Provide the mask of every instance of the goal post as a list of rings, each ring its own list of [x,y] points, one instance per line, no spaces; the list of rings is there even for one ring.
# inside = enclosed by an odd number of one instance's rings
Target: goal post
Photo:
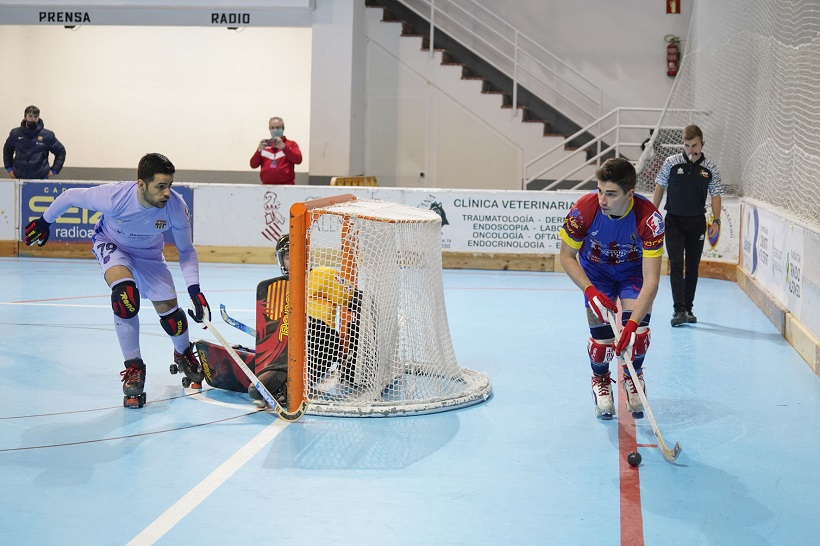
[[[479,403],[490,396],[492,387],[486,374],[459,367],[450,336],[444,298],[441,258],[441,217],[433,211],[372,199],[358,199],[350,194],[294,204],[291,209],[290,240],[289,384],[289,407],[297,407],[303,399],[308,405],[308,413],[344,416],[381,416],[428,413]]]

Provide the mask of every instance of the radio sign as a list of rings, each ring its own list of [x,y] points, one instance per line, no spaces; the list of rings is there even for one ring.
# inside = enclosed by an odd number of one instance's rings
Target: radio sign
[[[211,24],[218,25],[241,25],[246,26],[250,25],[251,20],[250,13],[211,13]]]

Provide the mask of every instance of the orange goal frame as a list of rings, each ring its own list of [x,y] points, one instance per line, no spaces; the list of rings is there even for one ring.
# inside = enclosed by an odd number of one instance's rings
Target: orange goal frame
[[[308,233],[311,222],[308,212],[314,209],[356,200],[354,194],[343,194],[309,201],[295,203],[291,206],[289,232],[290,237],[289,298],[288,366],[288,409],[298,408],[305,399],[305,394],[306,316],[306,285],[308,258],[306,253]],[[344,268],[341,273],[347,280],[355,282],[354,273],[351,268]],[[344,247],[345,237],[343,237],[343,257],[352,251]]]

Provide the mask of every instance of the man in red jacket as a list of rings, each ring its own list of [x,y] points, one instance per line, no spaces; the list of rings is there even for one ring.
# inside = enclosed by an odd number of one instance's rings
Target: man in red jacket
[[[260,177],[262,184],[283,185],[293,185],[295,181],[295,173],[294,166],[302,163],[302,154],[297,143],[284,137],[284,123],[282,117],[272,117],[269,121],[269,126],[271,138],[261,140],[256,151],[250,159],[250,167],[255,169],[261,166]]]

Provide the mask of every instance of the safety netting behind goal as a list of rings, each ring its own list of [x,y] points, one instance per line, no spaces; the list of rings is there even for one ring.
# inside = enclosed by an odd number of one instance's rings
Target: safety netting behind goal
[[[704,133],[704,155],[717,163],[728,194],[750,197],[770,203],[810,225],[820,226],[820,68],[820,3],[789,1],[750,2],[746,0],[695,1],[688,38],[683,42],[683,61],[666,109],[639,164],[639,191],[651,192],[654,187],[654,178],[664,158],[682,149],[680,130],[690,122],[699,125]]]

